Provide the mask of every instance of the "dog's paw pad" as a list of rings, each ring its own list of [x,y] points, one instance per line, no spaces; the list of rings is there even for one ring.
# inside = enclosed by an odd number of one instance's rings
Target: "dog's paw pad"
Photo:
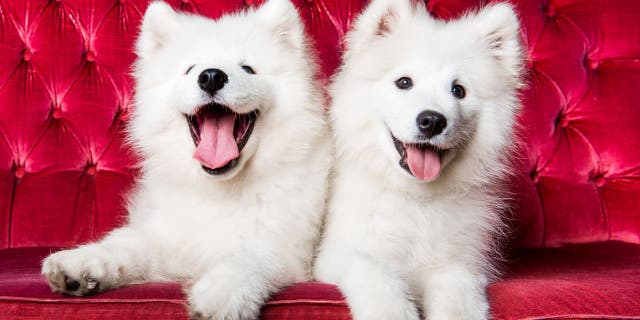
[[[102,280],[108,280],[106,269],[101,262],[95,263],[90,259],[76,251],[71,250],[56,253],[49,256],[43,262],[42,273],[46,278],[50,286],[53,291],[76,296],[82,296],[97,293],[109,285]]]
[[[87,279],[86,282],[86,286],[89,291],[97,291],[99,287],[99,282],[93,279]]]
[[[76,291],[80,286],[80,282],[77,281],[77,280],[70,278],[69,277],[65,275],[64,278],[64,290],[67,291]]]
[[[71,277],[65,274],[63,277],[63,281],[59,284],[52,280],[50,282],[54,290],[63,293],[70,295],[80,296],[93,294],[98,292],[100,287],[100,283],[96,280],[91,278],[83,278],[78,280]]]

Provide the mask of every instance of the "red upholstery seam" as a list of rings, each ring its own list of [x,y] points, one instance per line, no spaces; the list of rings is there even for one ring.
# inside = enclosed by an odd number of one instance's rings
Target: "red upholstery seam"
[[[25,302],[48,303],[82,304],[93,303],[109,303],[116,304],[139,303],[154,303],[161,302],[168,303],[184,305],[187,302],[183,300],[159,299],[112,299],[97,299],[93,298],[73,299],[66,298],[56,299],[38,298],[18,297],[4,296],[0,296],[0,302]]]
[[[0,296],[0,301],[7,302],[29,302],[52,303],[84,304],[89,303],[112,303],[116,304],[131,303],[153,303],[162,302],[178,304],[184,304],[187,302],[183,300],[161,299],[112,299],[97,299],[93,298],[73,299],[64,298],[58,299],[36,298],[3,296]],[[309,304],[347,306],[346,301],[311,299],[291,299],[289,300],[276,300],[267,302],[266,305],[274,306],[281,305]]]
[[[343,39],[345,32],[341,25],[340,24],[330,12],[330,10],[326,7],[326,3],[321,1],[319,2],[314,2],[321,6],[324,11],[334,27],[336,31],[338,31],[340,35],[340,39]]]
[[[635,320],[640,319],[640,315],[634,316],[607,315],[595,314],[570,314],[566,315],[547,316],[541,317],[533,317],[521,318],[517,320],[534,320],[557,319],[565,319],[569,320],[574,319],[599,319],[626,320],[631,319]]]
[[[578,26],[573,20],[569,19],[569,17],[562,15],[558,15],[557,14],[556,19],[562,18],[568,22],[579,32],[583,39],[586,44],[590,44],[588,37],[586,35],[582,29],[578,27]]]
[[[561,98],[562,110],[566,110],[566,108],[568,105],[568,101],[564,93],[558,83],[552,78],[547,74],[539,69],[540,68],[534,68],[536,69],[532,69],[546,79],[553,87],[557,92],[560,98]]]
[[[289,300],[276,300],[267,302],[266,305],[282,305],[305,304],[311,304],[328,305],[332,305],[347,306],[347,303],[344,301],[333,300],[309,299],[293,299]]]

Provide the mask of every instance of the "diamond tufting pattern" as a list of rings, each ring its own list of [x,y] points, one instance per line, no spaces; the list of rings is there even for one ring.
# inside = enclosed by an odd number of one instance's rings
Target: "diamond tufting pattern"
[[[523,25],[523,38],[528,51],[527,86],[522,93],[524,108],[520,116],[522,142],[509,186],[513,199],[514,245],[541,249],[520,249],[504,278],[488,289],[493,319],[640,319],[638,268],[640,252],[640,123],[640,0],[510,0],[517,6]],[[97,239],[125,221],[124,195],[133,187],[138,160],[124,142],[124,128],[133,105],[130,67],[135,58],[132,48],[142,15],[150,0],[0,0],[0,250],[0,319],[159,319],[187,319],[183,296],[178,284],[148,284],[128,287],[85,298],[70,298],[51,293],[39,271],[39,261],[55,247],[65,247]],[[327,83],[339,63],[342,40],[354,18],[366,4],[367,0],[295,0],[317,48],[323,81]],[[337,289],[328,284],[306,283],[291,287],[275,296],[263,309],[262,319],[350,319],[346,303]],[[223,13],[261,4],[264,0],[168,0],[177,9],[218,18]],[[450,19],[490,1],[480,0],[425,0],[427,7],[437,17]],[[569,243],[589,243],[557,249],[548,249]],[[616,240],[602,244],[592,242]]]
[[[123,142],[123,129],[133,104],[130,68],[134,58],[132,47],[147,0],[0,0],[0,248],[34,246],[68,246],[96,239],[123,222],[125,215],[123,195],[131,188],[136,174],[136,157]],[[518,230],[516,242],[519,246],[544,247],[573,243],[613,240],[640,243],[640,140],[639,120],[640,80],[640,2],[633,0],[537,0],[515,2],[523,22],[523,36],[529,53],[528,86],[522,93],[525,108],[521,115],[523,145],[511,187]],[[353,18],[367,3],[363,0],[296,0],[297,5],[315,42],[322,68],[322,78],[326,82],[338,66],[342,39]],[[217,17],[226,12],[259,4],[260,0],[234,0],[220,1],[185,0],[168,2],[180,10]],[[466,10],[487,3],[480,0],[429,0],[426,5],[434,15],[447,19],[456,17]]]

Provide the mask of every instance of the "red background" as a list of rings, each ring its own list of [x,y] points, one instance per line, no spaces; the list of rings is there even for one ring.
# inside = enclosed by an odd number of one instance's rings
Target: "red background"
[[[123,128],[133,107],[130,68],[135,57],[132,48],[147,0],[0,0],[0,248],[63,247],[94,240],[125,221],[124,196],[133,185],[137,160],[123,142]],[[523,0],[514,2],[520,14],[529,61],[520,132],[524,141],[514,170],[516,174],[508,186],[513,202],[514,246],[539,248],[612,240],[640,244],[640,0]],[[617,315],[640,320],[640,245],[609,243],[550,250],[520,251],[506,278],[490,288],[495,319],[588,318],[613,318]],[[85,300],[72,299],[51,294],[38,273],[38,261],[51,249],[0,249],[0,318],[34,318],[64,314],[86,319],[117,314],[119,305],[133,303],[127,312],[185,317],[180,291],[173,285],[150,285],[131,287]],[[363,0],[295,0],[318,50],[325,82],[338,66],[342,40],[353,19],[367,3]],[[284,293],[264,310],[268,319],[310,318],[343,319],[349,315],[338,292],[332,286],[307,284]],[[213,17],[263,1],[237,0],[214,1],[188,0],[169,2],[178,9]],[[481,0],[426,0],[426,5],[435,16],[453,19],[466,10],[487,3]]]
[[[47,246],[67,246],[100,238],[104,233],[121,224],[125,214],[123,196],[133,183],[136,161],[122,141],[122,130],[133,104],[130,67],[135,57],[131,48],[148,1],[125,0],[29,1],[0,0],[0,247]],[[640,2],[636,0],[566,0],[544,1],[517,1],[530,60],[527,90],[523,90],[522,134],[526,143],[520,154],[521,164],[517,177],[510,185],[513,197],[517,244],[534,247],[607,240],[640,241],[640,150],[639,109],[640,89]],[[295,1],[316,44],[325,80],[338,66],[341,41],[353,18],[366,5],[364,0]],[[253,5],[249,0],[203,1],[170,1],[178,9],[218,18],[222,13]],[[476,0],[427,1],[428,9],[437,17],[450,18],[485,2]]]

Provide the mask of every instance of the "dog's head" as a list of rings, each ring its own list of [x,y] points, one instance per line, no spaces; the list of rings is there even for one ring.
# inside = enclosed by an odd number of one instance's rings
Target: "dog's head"
[[[378,142],[391,164],[411,178],[429,182],[436,180],[466,153],[471,153],[472,161],[492,160],[507,143],[517,109],[516,89],[520,86],[519,76],[522,64],[518,20],[512,8],[506,4],[494,4],[450,23],[431,18],[423,6],[413,6],[409,0],[374,0],[370,6],[360,15],[347,39],[348,48],[342,72],[337,78],[333,91],[338,100],[339,108],[349,108],[349,111],[337,110],[333,113],[339,132],[345,113],[349,119],[359,118],[359,124],[349,123],[350,128],[376,128],[372,135],[379,137]],[[343,95],[352,101],[339,101]]]
[[[297,73],[302,78],[309,72],[297,71],[304,62],[305,49],[304,28],[294,6],[287,0],[270,0],[259,8],[225,16],[215,20],[193,15],[177,13],[167,4],[160,2],[151,3],[144,16],[141,31],[136,47],[138,58],[135,71],[136,82],[136,111],[130,129],[133,142],[153,166],[173,166],[176,171],[197,168],[198,172],[222,180],[234,177],[261,148],[270,148],[264,133],[271,124],[265,124],[273,113],[286,113],[287,103],[281,103],[290,90],[299,91],[297,82],[307,83],[306,79],[296,78]],[[295,97],[295,93],[287,95]]]

